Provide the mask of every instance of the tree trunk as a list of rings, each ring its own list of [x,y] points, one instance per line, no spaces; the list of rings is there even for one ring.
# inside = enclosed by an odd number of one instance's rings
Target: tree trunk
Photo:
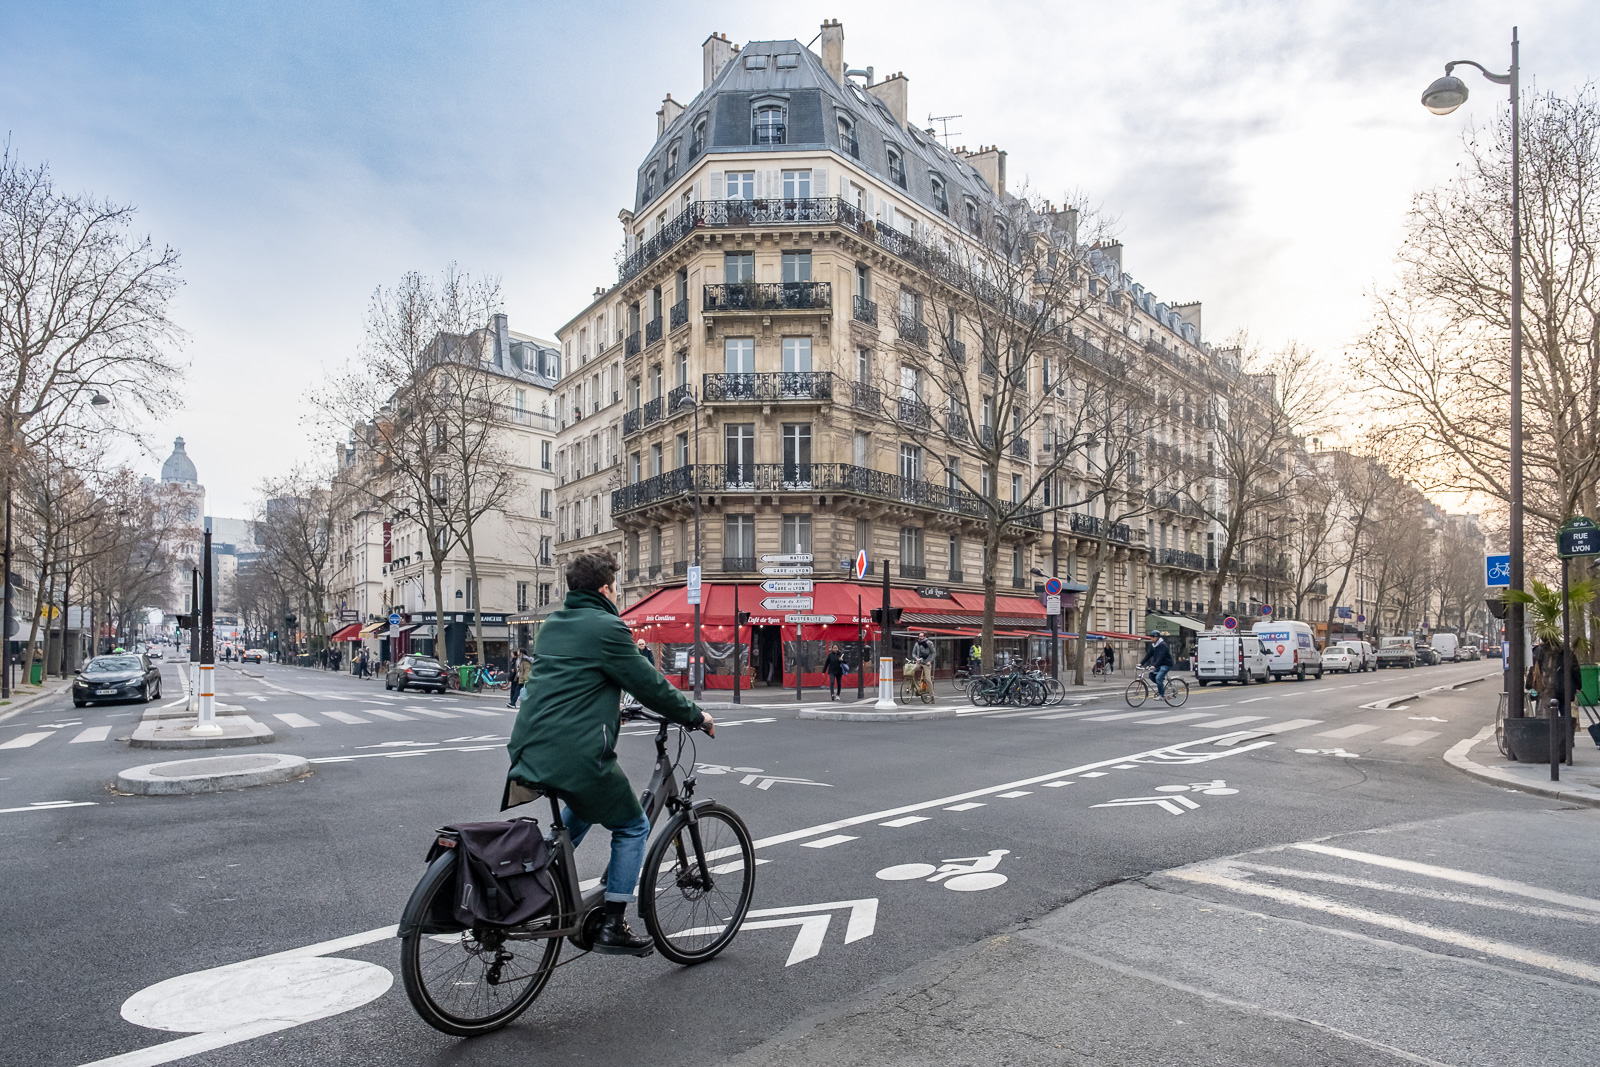
[[[473,525],[469,523],[465,531],[464,546],[466,551],[473,594],[474,627],[476,639],[476,661],[479,667],[485,666],[484,641],[481,605],[482,597],[482,590],[477,568],[473,530]]]
[[[1104,561],[1107,554],[1110,525],[1109,519],[1104,525],[1097,543],[1094,565],[1088,578],[1087,585],[1079,611],[1079,635],[1075,659],[1076,685],[1086,685],[1086,665],[1087,641],[1094,601],[1104,568]]]
[[[982,666],[983,674],[993,673],[994,663],[994,625],[997,590],[997,571],[1000,542],[1000,525],[992,520],[984,541],[984,611],[981,628]]]
[[[437,555],[436,548],[433,560],[433,580],[435,596],[435,616],[436,622],[433,649],[435,658],[448,667],[449,665],[443,652],[445,641],[444,605],[442,578],[444,559]],[[433,531],[428,531],[431,537]]]

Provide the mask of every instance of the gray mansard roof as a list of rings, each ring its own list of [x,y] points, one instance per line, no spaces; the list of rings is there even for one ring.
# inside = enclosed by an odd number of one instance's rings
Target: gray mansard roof
[[[677,179],[695,160],[689,155],[696,123],[706,121],[705,154],[757,151],[780,154],[829,148],[849,157],[841,141],[838,116],[846,116],[854,123],[861,167],[893,186],[886,157],[889,144],[901,149],[907,182],[903,195],[931,213],[940,213],[931,189],[935,173],[945,181],[950,217],[959,218],[965,196],[992,205],[996,194],[971,167],[921,130],[900,128],[885,105],[855,83],[842,87],[827,74],[818,56],[795,40],[749,42],[656,142],[636,176],[636,211],[640,213],[661,199],[672,180],[664,180],[670,149],[678,147]],[[753,144],[753,116],[756,103],[769,100],[783,105],[786,113],[786,144],[780,145]],[[644,194],[647,174],[655,168],[654,196],[647,200]],[[778,67],[776,56],[798,55],[794,67]],[[747,57],[768,56],[763,69],[749,69]],[[837,195],[837,187],[813,192],[818,196]]]

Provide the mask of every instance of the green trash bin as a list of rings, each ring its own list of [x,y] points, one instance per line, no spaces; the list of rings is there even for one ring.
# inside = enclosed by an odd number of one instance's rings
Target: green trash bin
[[[471,685],[474,666],[469,664],[456,667],[459,685],[462,690],[468,690]]]
[[[43,662],[39,660],[34,660],[31,665],[30,672],[30,683],[33,685],[41,685],[43,680]]]
[[[1581,683],[1577,701],[1580,706],[1595,707],[1600,706],[1600,664],[1580,664],[1580,671]]]

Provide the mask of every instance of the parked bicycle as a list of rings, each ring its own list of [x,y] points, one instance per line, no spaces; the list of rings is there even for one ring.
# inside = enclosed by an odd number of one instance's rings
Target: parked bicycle
[[[445,683],[447,689],[460,691],[464,688],[475,693],[486,689],[505,690],[510,686],[510,677],[496,667],[477,665],[470,665],[467,671],[464,686],[460,668],[451,668],[445,672]]]
[[[453,917],[459,836],[447,828],[436,832],[428,853],[429,866],[405,906],[399,926],[403,983],[412,1006],[431,1027],[456,1036],[477,1036],[506,1026],[530,1006],[550,980],[565,940],[587,953],[603,918],[604,876],[588,894],[581,891],[571,835],[561,821],[559,797],[546,793],[551,809],[549,878],[554,892],[551,903],[538,914],[516,926],[464,926]],[[686,966],[707,961],[728,947],[740,929],[752,899],[756,864],[751,835],[738,814],[710,799],[694,800],[695,778],[682,772],[695,761],[688,729],[642,709],[631,709],[625,717],[657,722],[655,771],[640,800],[652,826],[661,825],[647,851],[639,884],[638,911],[657,949],[669,960]],[[678,730],[677,752],[668,755],[669,726]]]
[[[1023,673],[1020,667],[1014,667],[1006,673],[972,679],[970,697],[973,703],[980,706],[993,705],[1042,706],[1048,697],[1048,692],[1041,682]]]
[[[1154,683],[1150,681],[1150,668],[1141,666],[1125,691],[1125,699],[1129,706],[1136,708],[1141,707],[1155,691]],[[1189,697],[1189,687],[1187,681],[1170,673],[1164,680],[1165,693],[1160,694],[1163,701],[1170,707],[1182,707]]]

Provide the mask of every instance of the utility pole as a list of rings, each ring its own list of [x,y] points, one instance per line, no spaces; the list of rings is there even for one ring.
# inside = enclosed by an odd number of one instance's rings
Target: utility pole
[[[875,710],[895,710],[896,706],[893,693],[894,677],[894,665],[892,655],[892,632],[890,594],[890,562],[886,555],[881,563],[883,569],[880,632],[879,677],[879,694],[874,706]]]
[[[192,589],[190,601],[189,668],[189,698],[187,710],[198,714],[200,647],[199,633],[200,605],[200,595],[199,572],[197,568],[192,568]]]
[[[213,574],[211,555],[212,534],[208,521],[203,537],[204,570],[200,616],[199,669],[200,680],[198,721],[190,732],[199,735],[219,735],[224,731],[215,721],[213,616],[214,612]]]

